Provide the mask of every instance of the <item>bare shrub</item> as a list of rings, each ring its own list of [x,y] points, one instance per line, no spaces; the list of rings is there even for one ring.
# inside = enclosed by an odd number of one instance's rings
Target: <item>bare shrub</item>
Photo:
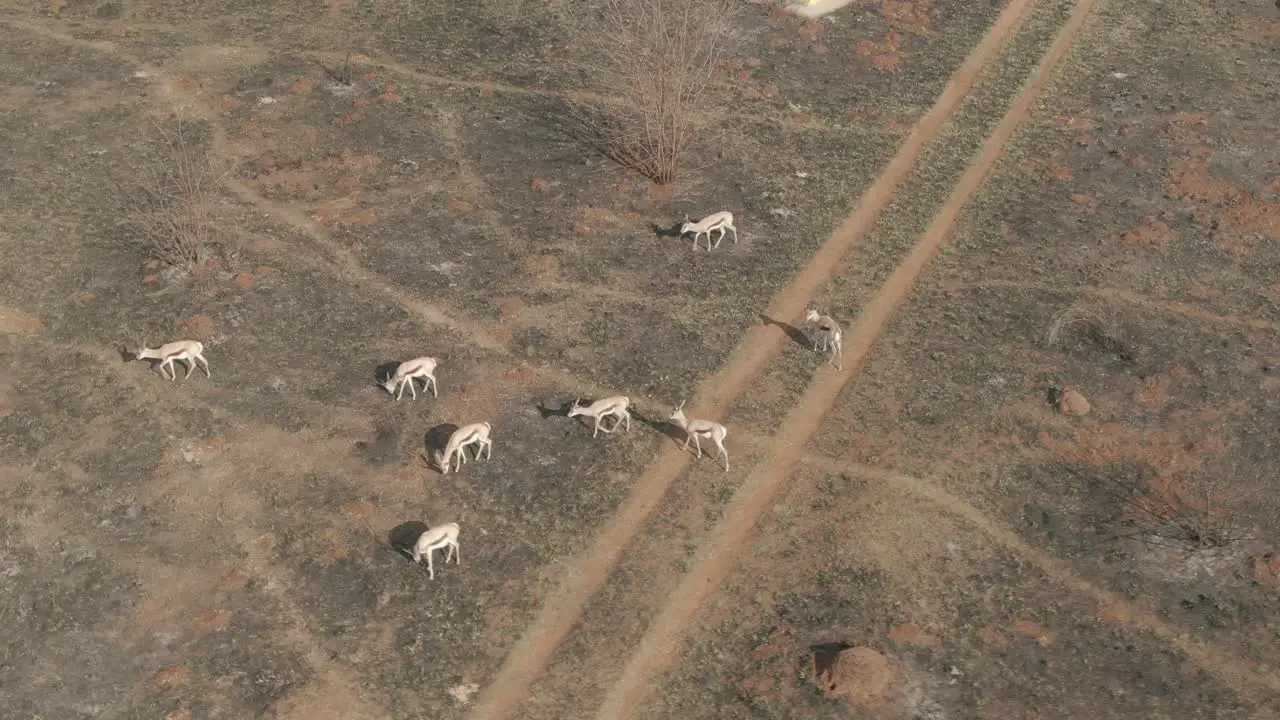
[[[139,172],[138,184],[133,190],[123,223],[133,234],[132,240],[143,245],[152,257],[174,267],[189,269],[210,257],[215,243],[215,206],[220,175],[215,171],[204,148],[192,137],[193,133],[183,120],[178,119],[173,129],[168,131],[157,123],[156,130],[159,136],[158,149]]]
[[[1224,459],[1207,467],[1172,475],[1157,474],[1152,467],[1141,465],[1113,465],[1093,472],[1065,466],[1070,473],[1100,489],[1117,511],[1107,522],[1118,528],[1114,539],[1129,539],[1185,551],[1199,551],[1226,547],[1255,537],[1256,513],[1252,512],[1266,496],[1261,485],[1243,480],[1242,469],[1231,454],[1224,452]]]
[[[1076,303],[1055,315],[1046,334],[1045,345],[1051,347],[1091,344],[1108,353],[1112,353],[1129,362],[1135,361],[1136,349],[1131,332],[1120,314],[1112,308],[1098,304],[1086,303]]]
[[[679,175],[683,158],[697,134],[706,127],[713,114],[706,111],[715,70],[731,39],[730,22],[735,12],[732,0],[604,0],[600,17],[584,29],[587,52],[582,70],[594,78],[600,93],[617,99],[611,101],[575,102],[572,107],[573,131],[598,151],[620,165],[641,174],[658,184],[669,184]]]

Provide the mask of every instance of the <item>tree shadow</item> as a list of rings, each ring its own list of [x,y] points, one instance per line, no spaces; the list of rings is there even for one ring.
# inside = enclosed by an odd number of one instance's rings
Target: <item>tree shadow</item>
[[[391,548],[412,561],[412,550],[418,539],[429,528],[427,524],[413,519],[395,527],[389,532],[388,541]]]
[[[767,325],[771,325],[779,328],[796,344],[806,348],[812,347],[812,343],[803,330],[783,321],[776,320],[762,313],[757,315],[763,323]]]
[[[442,453],[453,433],[460,427],[451,423],[444,423],[429,429],[424,436],[424,446],[425,450],[424,459],[428,467],[433,467],[442,472],[436,461],[437,453]]]

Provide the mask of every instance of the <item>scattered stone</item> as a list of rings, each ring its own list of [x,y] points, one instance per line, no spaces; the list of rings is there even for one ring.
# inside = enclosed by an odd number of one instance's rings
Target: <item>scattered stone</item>
[[[1067,389],[1062,392],[1059,398],[1058,407],[1059,412],[1065,415],[1075,417],[1081,417],[1091,413],[1091,404],[1082,394],[1073,389]]]
[[[474,683],[466,683],[452,688],[447,692],[461,705],[465,705],[469,704],[471,698],[479,689],[479,685]]]
[[[177,323],[177,329],[184,333],[188,339],[192,339],[204,341],[211,339],[216,334],[216,323],[210,316],[201,314]]]
[[[254,275],[248,272],[239,272],[234,276],[233,281],[236,286],[243,288],[247,288],[252,286],[255,280]]]
[[[824,694],[830,698],[844,697],[848,702],[859,705],[880,703],[887,699],[898,678],[898,672],[889,659],[875,650],[865,647],[853,647],[833,653],[828,649],[815,650],[813,677]]]

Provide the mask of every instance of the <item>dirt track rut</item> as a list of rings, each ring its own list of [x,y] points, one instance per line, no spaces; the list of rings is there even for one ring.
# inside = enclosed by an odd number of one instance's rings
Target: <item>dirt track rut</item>
[[[528,693],[530,686],[578,620],[592,595],[605,581],[624,550],[647,521],[672,482],[686,469],[690,456],[669,446],[637,483],[617,514],[607,523],[590,548],[568,565],[566,581],[545,600],[533,623],[509,655],[497,677],[490,681],[468,717],[476,720],[505,717]],[[900,183],[913,171],[925,147],[934,141],[982,74],[1018,28],[1032,0],[1012,0],[950,80],[933,107],[920,120],[873,185],[862,195],[849,218],[813,257],[807,266],[772,302],[765,314],[778,321],[795,318],[822,284],[829,280],[839,263],[887,207]],[[786,335],[775,325],[762,325],[751,329],[723,367],[701,385],[693,403],[702,417],[721,418],[733,401],[780,351]]]

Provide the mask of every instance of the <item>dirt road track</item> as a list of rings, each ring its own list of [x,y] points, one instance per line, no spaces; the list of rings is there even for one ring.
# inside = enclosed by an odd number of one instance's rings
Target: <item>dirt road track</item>
[[[544,602],[535,620],[508,656],[497,676],[487,685],[467,718],[489,720],[505,717],[528,693],[529,687],[581,615],[589,599],[603,583],[625,549],[650,516],[671,483],[684,471],[691,456],[669,446],[638,482],[618,513],[606,524],[592,546],[566,568],[567,579]],[[874,184],[861,196],[851,216],[820,249],[805,268],[771,303],[766,314],[777,321],[795,318],[844,257],[888,205],[897,188],[915,166],[926,146],[935,140],[975,83],[1019,26],[1033,0],[1012,0],[952,77],[929,112],[921,118]],[[778,354],[786,335],[772,324],[752,328],[723,367],[700,386],[693,403],[703,417],[719,418],[756,375]]]
[[[676,657],[680,638],[708,596],[716,590],[732,568],[741,547],[804,452],[805,447],[847,383],[859,372],[873,345],[918,278],[949,236],[958,216],[976,192],[1007,143],[1049,81],[1059,61],[1069,50],[1097,0],[1078,0],[1074,10],[995,130],[974,158],[923,236],[864,310],[851,330],[845,366],[841,371],[820,373],[781,425],[764,462],[748,477],[701,549],[692,570],[684,576],[664,608],[655,619],[595,717],[601,720],[619,720],[630,716],[642,699],[652,678],[665,671]]]

